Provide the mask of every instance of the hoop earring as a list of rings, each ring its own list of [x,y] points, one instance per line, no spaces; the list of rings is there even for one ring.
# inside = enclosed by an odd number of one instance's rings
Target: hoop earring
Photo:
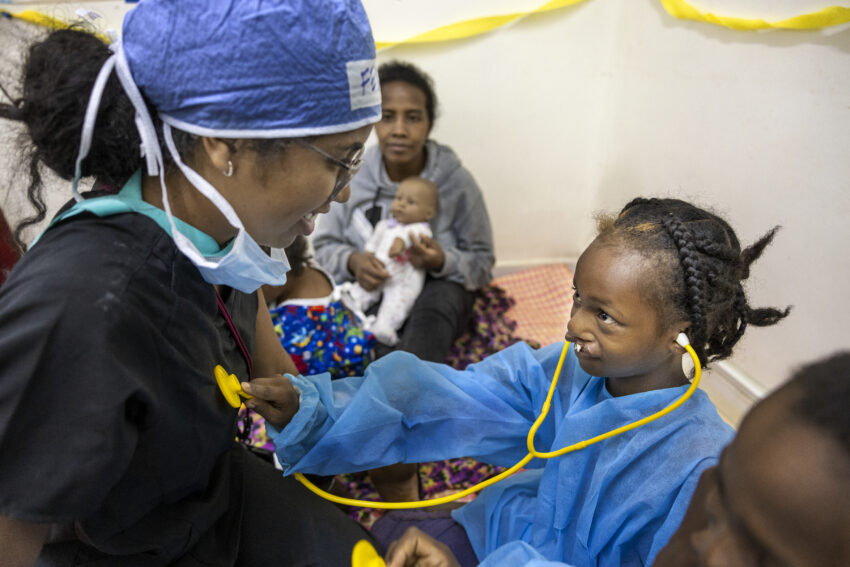
[[[234,169],[233,164],[231,160],[228,160],[227,167],[227,169],[223,172],[226,177],[231,177],[233,174]]]

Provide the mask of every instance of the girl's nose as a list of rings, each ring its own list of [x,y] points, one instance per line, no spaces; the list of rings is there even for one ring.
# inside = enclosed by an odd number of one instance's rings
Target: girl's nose
[[[586,323],[582,309],[577,308],[575,304],[571,310],[570,318],[567,325],[567,336],[571,336],[575,338],[585,339]]]

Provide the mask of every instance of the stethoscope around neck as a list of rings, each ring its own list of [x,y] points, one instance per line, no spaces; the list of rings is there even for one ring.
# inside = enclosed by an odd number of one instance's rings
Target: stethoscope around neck
[[[479,491],[508,477],[520,470],[533,458],[550,459],[583,449],[597,443],[645,425],[666,415],[681,406],[697,390],[701,377],[701,364],[685,333],[680,333],[675,341],[690,355],[695,366],[694,377],[689,388],[677,399],[664,408],[646,417],[585,440],[570,445],[554,451],[545,452],[537,451],[534,445],[534,437],[549,411],[551,403],[565,358],[571,343],[565,343],[555,370],[551,384],[539,416],[532,425],[527,436],[528,454],[513,466],[499,474],[471,487],[448,496],[424,501],[398,502],[381,502],[360,500],[336,496],[319,488],[300,473],[293,474],[310,491],[327,500],[337,503],[352,506],[383,509],[407,509],[436,506],[454,501]],[[224,396],[232,406],[238,408],[241,404],[240,396],[246,398],[252,397],[243,391],[237,378],[233,375],[226,372],[221,366],[216,366],[215,373],[217,382]],[[359,540],[352,549],[351,567],[385,567],[385,563],[368,540]],[[231,330],[238,336],[235,326],[231,326]]]
[[[512,475],[521,469],[534,458],[551,459],[586,448],[592,445],[645,425],[670,413],[687,401],[698,387],[701,377],[701,364],[685,333],[680,333],[675,341],[690,355],[695,366],[694,377],[688,389],[678,398],[664,408],[648,416],[587,439],[553,451],[538,451],[534,444],[534,437],[548,414],[564,361],[571,343],[565,343],[539,416],[532,425],[526,437],[528,454],[514,465],[500,473],[471,487],[447,496],[422,501],[394,502],[370,501],[341,497],[322,490],[312,483],[302,473],[294,473],[295,477],[312,492],[330,501],[343,505],[382,509],[408,509],[436,506],[457,500],[479,491]],[[238,379],[224,370],[221,366],[217,366],[215,372],[217,381],[224,396],[233,407],[239,407],[241,403],[240,397],[251,398],[240,387]]]

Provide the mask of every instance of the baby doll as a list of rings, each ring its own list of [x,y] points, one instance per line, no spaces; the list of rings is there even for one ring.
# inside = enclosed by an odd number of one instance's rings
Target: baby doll
[[[438,190],[434,184],[424,178],[410,177],[400,183],[390,209],[391,218],[379,221],[365,247],[365,251],[373,253],[385,266],[390,275],[376,290],[368,291],[356,282],[343,284],[343,290],[356,308],[364,312],[383,296],[377,316],[368,318],[365,327],[372,332],[379,341],[391,347],[399,342],[397,332],[407,318],[413,305],[422,289],[425,279],[425,270],[415,268],[410,261],[409,248],[411,244],[411,235],[432,237],[432,233],[428,222],[436,214],[438,206]]]

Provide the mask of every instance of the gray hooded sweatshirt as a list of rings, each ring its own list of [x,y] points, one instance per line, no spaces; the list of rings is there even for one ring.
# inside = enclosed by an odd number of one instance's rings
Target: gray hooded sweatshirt
[[[493,241],[490,222],[482,194],[471,174],[463,167],[458,157],[449,147],[429,140],[426,144],[426,165],[420,176],[433,182],[439,190],[439,210],[430,223],[435,238],[444,251],[445,261],[442,270],[430,273],[434,277],[447,279],[461,284],[470,291],[483,287],[492,279],[491,269],[494,263]],[[332,203],[330,212],[321,217],[312,240],[318,262],[329,271],[337,283],[353,280],[353,276],[346,267],[351,253],[363,250],[372,228],[368,215],[376,222],[389,217],[389,208],[399,185],[389,179],[379,147],[375,146],[368,149],[364,156],[365,164],[352,181],[350,199],[345,203]]]

